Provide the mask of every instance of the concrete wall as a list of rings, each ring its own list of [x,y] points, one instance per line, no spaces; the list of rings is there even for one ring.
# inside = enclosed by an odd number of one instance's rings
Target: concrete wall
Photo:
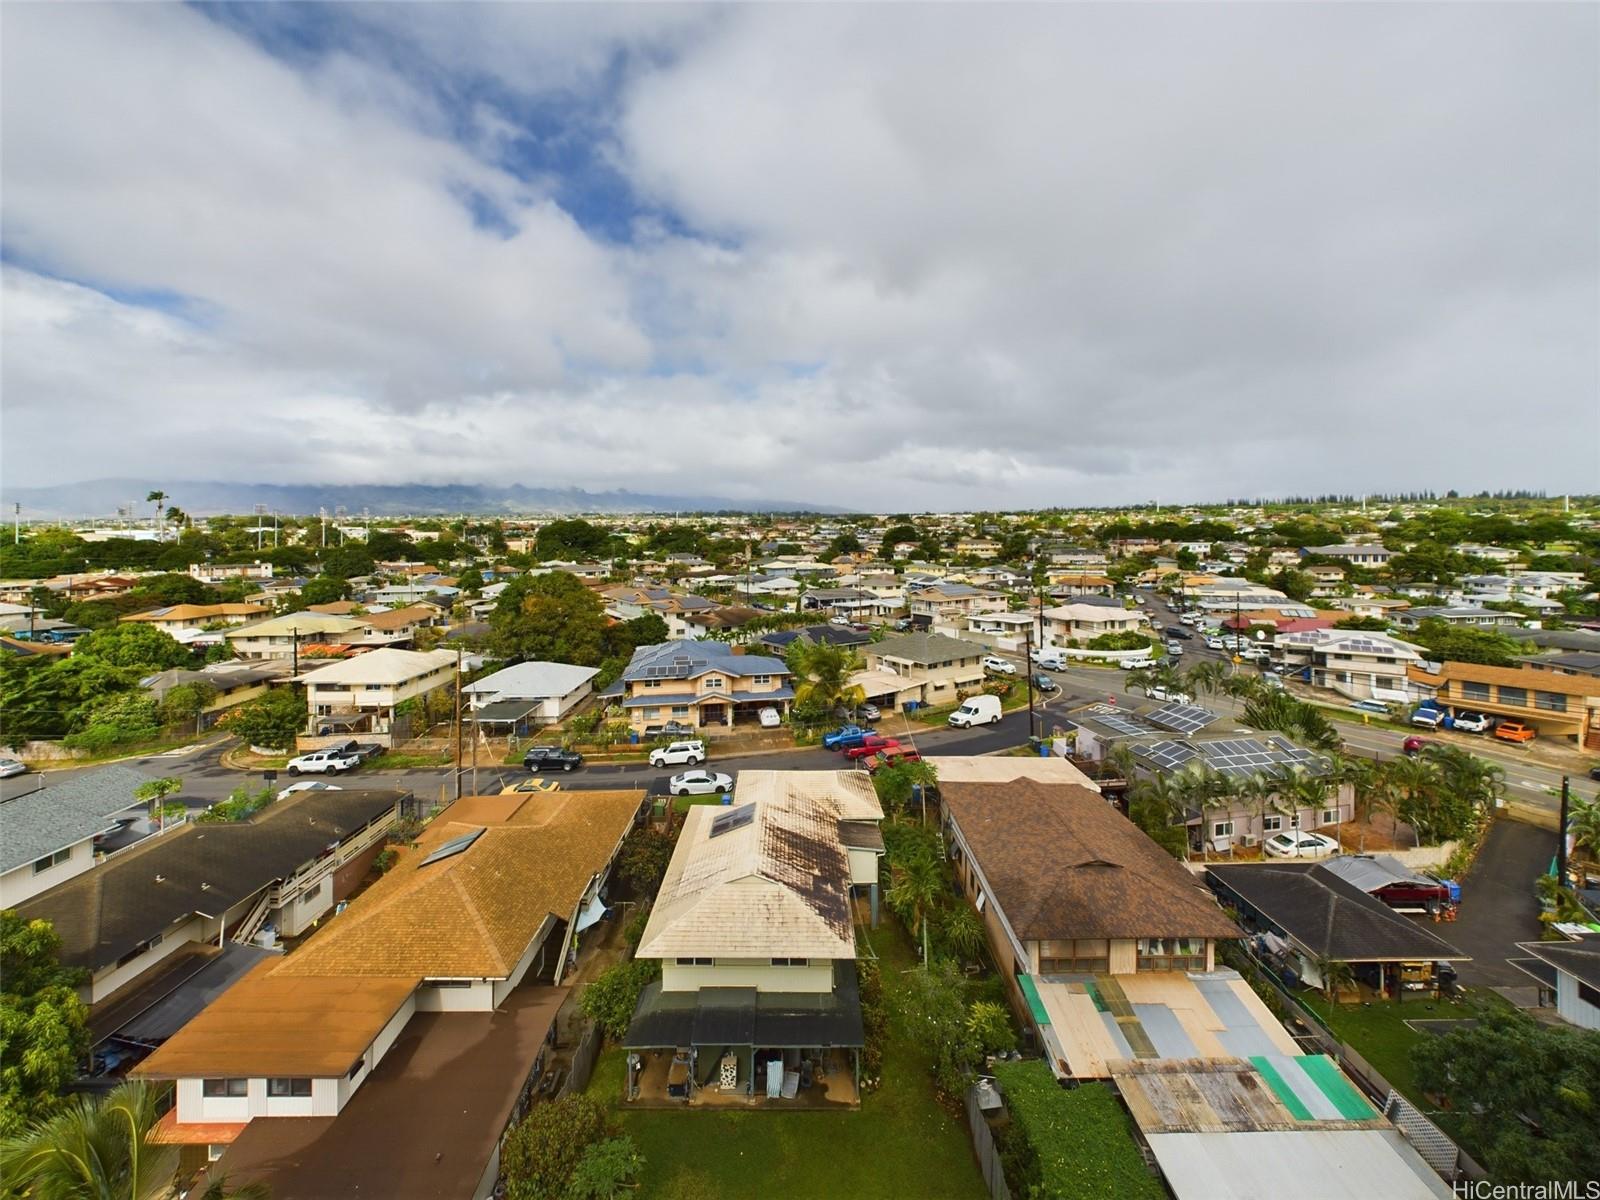
[[[806,967],[773,967],[765,960],[717,960],[713,966],[680,966],[670,959],[663,962],[662,991],[697,991],[704,987],[751,987],[768,992],[831,992],[833,988],[833,965],[830,959],[812,959]]]
[[[42,871],[36,872],[31,862],[0,875],[0,908],[12,908],[31,898],[92,868],[94,863],[92,838],[87,838],[67,848],[70,852],[66,859]]]

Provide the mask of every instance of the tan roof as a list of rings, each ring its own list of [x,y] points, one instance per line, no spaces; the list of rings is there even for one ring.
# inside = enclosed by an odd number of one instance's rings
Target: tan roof
[[[298,977],[368,975],[455,978],[507,978],[548,917],[570,919],[594,875],[606,868],[644,800],[639,791],[563,791],[522,796],[472,798],[444,811],[425,831],[416,849],[400,849],[398,862],[344,913],[283,962],[282,973]],[[480,830],[484,831],[466,851],[423,866],[423,862],[439,845]]]
[[[838,820],[883,820],[884,814],[869,775],[859,770],[816,771],[740,770],[737,781],[737,791],[740,802],[750,802],[786,799],[797,804],[809,805],[832,802],[836,807]]]
[[[191,620],[231,616],[262,616],[266,610],[261,604],[241,603],[221,603],[212,605],[182,604],[124,616],[120,619],[125,622],[145,622]]]
[[[1096,792],[1082,787],[1021,780],[1002,784],[940,783],[940,799],[965,840],[992,893],[991,897],[1019,938],[1029,940],[1171,937],[1229,938],[1243,936],[1194,876]]]
[[[364,618],[306,611],[281,615],[231,629],[225,634],[229,639],[271,636],[288,636],[297,632],[300,637],[308,639],[320,635],[347,633],[365,628],[368,624]]]
[[[356,613],[362,606],[359,602],[352,600],[343,600],[307,606],[306,611],[330,615],[351,615]]]
[[[1416,670],[1408,672],[1409,677],[1436,687],[1448,680],[1498,684],[1569,695],[1600,695],[1600,677],[1566,674],[1529,665],[1514,667],[1497,667],[1451,660],[1442,663],[1438,673]]]
[[[363,619],[373,628],[383,631],[392,631],[436,616],[438,610],[428,605],[415,604],[401,608],[380,612],[372,612],[365,615]]]
[[[428,674],[446,666],[453,667],[457,661],[456,652],[447,650],[415,651],[393,648],[382,648],[308,672],[302,678],[302,682],[314,685],[368,684],[385,685],[399,684]]]
[[[736,806],[755,812],[748,822],[714,835],[713,821],[735,810],[722,806],[691,807],[636,954],[643,958],[671,958],[680,956],[854,958],[854,933],[849,904],[850,872],[847,853],[839,837],[839,803],[829,795],[792,794],[773,786],[774,794],[759,802]]]
[[[1075,784],[1098,792],[1098,785],[1067,759],[1055,755],[1047,758],[1034,756],[985,755],[981,756],[931,756],[926,759],[934,768],[941,783],[1000,783],[1023,779],[1047,783]]]
[[[162,1078],[234,1076],[343,1076],[416,989],[420,975],[319,978],[292,977],[281,972],[287,959],[263,961],[217,998],[132,1072],[137,1076]]]

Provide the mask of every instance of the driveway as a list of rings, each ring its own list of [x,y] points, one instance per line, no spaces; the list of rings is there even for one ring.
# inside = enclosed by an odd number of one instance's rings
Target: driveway
[[[1541,931],[1535,885],[1538,876],[1547,870],[1557,847],[1556,833],[1502,818],[1494,822],[1474,866],[1462,882],[1462,901],[1456,922],[1436,928],[1438,933],[1473,959],[1460,965],[1461,982],[1481,986],[1533,988],[1530,978],[1504,960],[1521,955],[1514,943],[1537,940]]]

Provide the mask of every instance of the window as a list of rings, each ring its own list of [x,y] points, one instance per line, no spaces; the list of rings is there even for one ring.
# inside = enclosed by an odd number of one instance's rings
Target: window
[[[713,965],[713,959],[710,957],[679,957],[674,960],[677,966],[709,966]]]
[[[1203,938],[1155,938],[1151,939],[1139,939],[1137,943],[1136,968],[1142,971],[1181,971],[1204,970],[1206,961],[1206,945]]]
[[[752,677],[752,683],[757,686],[765,686],[770,685],[772,677],[768,674],[760,674]]]
[[[1600,990],[1580,982],[1577,986],[1577,992],[1579,999],[1600,1009]]]
[[[674,717],[681,717],[690,715],[690,707],[686,705],[675,705],[671,707],[671,715]]]
[[[33,862],[32,869],[35,874],[42,873],[68,860],[71,855],[70,847],[45,856]]]
[[[1490,689],[1487,683],[1468,681],[1458,681],[1459,694],[1463,699],[1475,701],[1486,702],[1490,700]]]
[[[245,1098],[248,1093],[248,1080],[244,1078],[207,1078],[202,1081],[202,1095],[207,1098]]]
[[[1231,837],[1233,833],[1233,824],[1231,820],[1214,822],[1213,827],[1213,837]]]
[[[312,1094],[312,1080],[307,1077],[281,1077],[267,1079],[267,1094],[269,1098],[310,1098]]]
[[[1525,688],[1500,685],[1498,689],[1499,704],[1508,706],[1527,707],[1527,692]]]
[[[1040,975],[1107,973],[1109,968],[1109,941],[1101,939],[1080,939],[1051,943],[1052,955],[1040,955]]]
[[[366,1066],[366,1060],[364,1057],[357,1060],[348,1071],[347,1075],[347,1079],[354,1079]]]
[[[1337,809],[1324,809],[1321,813],[1320,824],[1337,824],[1341,818]]]
[[[770,965],[776,967],[807,967],[810,961],[806,958],[785,958],[775,957],[770,959]]]
[[[227,1149],[230,1143],[217,1144],[207,1144],[207,1161],[213,1163],[219,1161]]]
[[[642,712],[644,719],[649,720],[658,718],[660,709],[654,706],[644,708]]]
[[[723,678],[718,676],[708,676],[703,683],[706,690],[722,690],[725,686],[725,682]]]
[[[1263,818],[1263,832],[1270,833],[1282,830],[1282,820],[1281,816],[1268,816]]]
[[[1563,694],[1540,691],[1535,693],[1535,707],[1542,710],[1557,712],[1565,712],[1567,708],[1567,697]]]

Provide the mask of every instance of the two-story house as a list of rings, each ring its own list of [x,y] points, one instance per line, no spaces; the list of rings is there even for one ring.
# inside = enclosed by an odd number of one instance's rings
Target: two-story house
[[[1421,663],[1421,647],[1381,633],[1328,627],[1278,635],[1273,646],[1273,660],[1285,674],[1292,674],[1314,686],[1328,689],[1354,700],[1370,699],[1385,702],[1404,702],[1407,698],[1407,671]]]
[[[1094,603],[1085,598],[1072,603],[1045,608],[1038,614],[1042,623],[1042,636],[1045,644],[1051,646],[1065,646],[1075,641],[1086,642],[1101,635],[1143,631],[1146,618],[1138,609],[1125,609],[1120,602]]]
[[[1541,736],[1565,739],[1587,749],[1600,749],[1600,677],[1570,673],[1534,660],[1508,668],[1448,660],[1426,669],[1412,668],[1409,679],[1445,709],[1487,713],[1493,717],[1515,719],[1532,727]]]
[[[246,602],[236,603],[170,605],[120,617],[121,622],[148,625],[174,636],[184,631],[221,626],[238,626],[270,614],[272,606],[267,602]]]
[[[1335,558],[1347,563],[1372,569],[1383,568],[1397,552],[1388,549],[1381,544],[1346,543],[1303,548],[1301,555]]]
[[[224,636],[235,658],[251,660],[273,658],[292,660],[309,644],[332,644],[351,645],[361,640],[369,627],[365,618],[356,616],[302,611],[255,621],[227,630]]]
[[[391,733],[397,706],[452,684],[457,680],[457,655],[450,650],[418,651],[386,648],[371,651],[304,673],[299,681],[305,686],[309,730],[312,734],[358,732],[385,738]]]
[[[662,978],[644,988],[624,1042],[634,1061],[628,1080],[628,1098],[675,1099],[694,1105],[853,1106],[859,1103],[859,1053],[864,1043],[858,988],[852,895],[860,887],[876,888],[882,811],[868,779],[859,772],[741,772],[735,806],[696,806],[690,810],[635,954],[662,962]]]
[[[729,644],[707,640],[678,640],[637,648],[621,676],[622,706],[632,727],[640,731],[672,721],[709,731],[728,729],[740,722],[754,722],[761,708],[772,707],[785,714],[794,696],[788,666],[779,658],[739,653]]]
[[[921,627],[942,626],[954,629],[965,628],[965,618],[977,613],[1003,611],[1008,608],[1008,601],[1003,595],[961,583],[941,582],[928,586],[906,589],[906,604],[912,621]]]
[[[912,704],[922,706],[955,703],[963,692],[979,689],[985,677],[981,659],[989,652],[983,645],[942,634],[912,632],[863,647],[867,668],[852,677],[851,683],[862,688],[868,700],[895,711]]]

